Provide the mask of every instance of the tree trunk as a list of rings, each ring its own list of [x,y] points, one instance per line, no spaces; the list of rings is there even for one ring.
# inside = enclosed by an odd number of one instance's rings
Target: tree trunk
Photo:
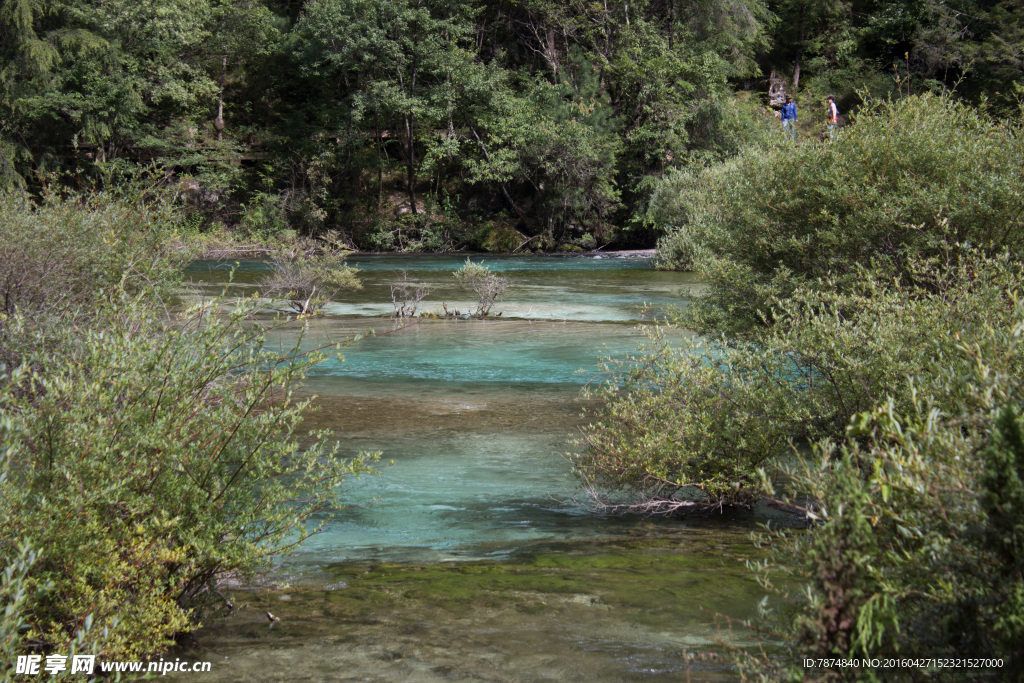
[[[381,152],[383,146],[381,128],[380,130],[379,118],[375,123],[375,132],[377,144],[378,179],[378,186],[377,207],[378,211],[383,201],[383,161]]]
[[[804,10],[801,10],[800,21],[799,36],[798,51],[795,60],[793,79],[793,94],[795,95],[798,90],[799,82],[801,71],[801,60],[805,42],[805,35],[806,23],[804,17]]]
[[[345,164],[343,174],[343,182],[347,184],[351,167],[352,141],[352,135],[353,115],[351,107],[349,110],[346,131],[346,151]]]
[[[409,143],[408,156],[408,176],[407,180],[411,211],[413,215],[417,215],[417,210],[415,194],[415,146],[414,123],[414,112],[410,110],[407,116],[408,142]],[[417,68],[417,60],[414,58],[412,62],[412,68],[410,78],[410,100],[414,100],[415,96],[415,91]]]
[[[414,129],[414,115],[410,111],[406,118],[409,142],[408,157],[408,172],[407,176],[408,192],[412,214],[417,214],[417,210],[414,185],[415,175]]]
[[[223,115],[223,96],[226,77],[227,53],[222,54],[222,68],[219,82],[218,99],[218,110],[216,118],[214,120],[214,127],[217,131],[217,137],[218,141],[222,140],[222,132],[225,127]]]

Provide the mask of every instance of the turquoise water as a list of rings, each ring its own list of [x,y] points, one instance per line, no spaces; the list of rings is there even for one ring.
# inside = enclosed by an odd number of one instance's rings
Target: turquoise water
[[[351,507],[328,518],[324,532],[310,541],[288,566],[351,559],[425,560],[487,557],[513,552],[524,542],[597,536],[630,522],[594,517],[576,500],[582,497],[564,456],[571,448],[568,442],[584,421],[579,393],[585,383],[600,380],[598,362],[602,354],[621,356],[635,349],[641,333],[632,325],[510,320],[423,320],[391,330],[373,321],[377,332],[343,348],[344,362],[330,359],[313,370],[306,388],[319,396],[310,427],[334,429],[345,454],[377,449],[395,463],[379,475],[350,482],[343,498]],[[322,319],[311,324],[304,344],[311,346],[368,331],[370,322]]]
[[[511,279],[511,288],[492,312],[501,316],[535,320],[548,320],[628,322],[641,320],[643,307],[650,304],[656,311],[685,302],[684,295],[701,286],[690,274],[653,271],[648,259],[603,257],[501,256],[473,256],[473,260]],[[421,305],[421,311],[442,312],[444,303],[451,310],[472,310],[471,297],[458,287],[452,275],[465,261],[465,256],[356,256],[347,261],[361,272],[362,290],[346,293],[341,301],[333,302],[324,309],[326,314],[336,316],[388,316],[393,310],[390,287],[405,271],[411,283],[429,287],[431,292]],[[188,272],[207,294],[218,291],[231,281],[228,291],[235,296],[259,292],[258,282],[271,268],[265,261],[242,260],[227,262],[198,262]]]
[[[434,290],[420,310],[469,304],[450,276],[465,257],[353,257],[365,287],[325,307],[324,316],[288,326],[270,343],[290,346],[302,332],[305,349],[357,338],[343,347],[344,362],[332,359],[313,369],[305,389],[318,397],[306,427],[332,429],[344,455],[376,449],[395,464],[347,483],[341,494],[346,507],[321,519],[324,529],[273,570],[267,587],[234,599],[249,606],[204,632],[192,654],[232,660],[217,680],[544,680],[727,680],[733,676],[717,640],[725,628],[715,611],[736,618],[749,618],[762,594],[743,564],[759,554],[747,537],[754,517],[688,521],[606,517],[592,513],[566,459],[572,437],[586,421],[580,391],[587,382],[601,381],[599,358],[628,355],[644,337],[636,323],[680,304],[699,286],[686,274],[655,272],[644,259],[524,257],[485,258],[485,264],[513,279],[499,319],[391,319],[390,285],[402,273]],[[239,262],[230,284],[223,264],[199,263],[191,269],[197,293],[254,294],[266,263]],[[287,616],[269,630],[263,611]],[[734,643],[748,643],[749,633],[733,632]]]

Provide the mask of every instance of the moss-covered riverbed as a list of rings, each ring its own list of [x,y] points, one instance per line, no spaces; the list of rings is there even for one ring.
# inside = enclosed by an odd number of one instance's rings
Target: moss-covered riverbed
[[[212,661],[213,669],[203,680],[259,681],[332,680],[452,680],[521,681],[544,680],[732,680],[735,676],[729,663],[728,646],[751,647],[755,635],[729,619],[750,619],[762,592],[744,565],[759,554],[748,539],[748,524],[710,522],[674,528],[658,524],[621,538],[550,544],[509,560],[427,564],[346,563],[325,568],[321,576],[290,586],[232,591],[235,612],[225,618],[210,620],[193,645],[176,654],[183,659]],[[267,612],[279,619],[271,625]]]

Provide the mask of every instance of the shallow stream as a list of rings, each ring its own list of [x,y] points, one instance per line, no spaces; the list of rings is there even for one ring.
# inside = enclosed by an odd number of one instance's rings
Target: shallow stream
[[[759,554],[749,539],[756,516],[675,521],[602,517],[587,511],[564,456],[583,419],[580,387],[598,378],[599,357],[630,353],[643,338],[637,324],[684,300],[697,285],[685,274],[653,271],[643,258],[487,257],[484,264],[512,279],[512,287],[495,309],[497,320],[421,319],[400,325],[392,321],[390,286],[405,270],[410,280],[432,288],[420,311],[469,310],[472,304],[451,277],[464,257],[353,257],[364,285],[308,324],[303,344],[311,346],[367,335],[344,348],[344,363],[331,360],[317,367],[306,387],[319,397],[309,427],[334,429],[345,453],[379,449],[394,465],[349,483],[342,496],[348,507],[323,520],[325,529],[275,569],[266,588],[232,592],[239,607],[230,617],[210,623],[181,657],[214,662],[204,680],[732,680],[725,642],[747,647],[752,635],[728,619],[750,618],[762,593],[744,565]],[[225,264],[199,262],[189,270],[200,293],[253,294],[267,265],[256,261],[239,263],[230,279]],[[281,619],[269,626],[267,611]]]

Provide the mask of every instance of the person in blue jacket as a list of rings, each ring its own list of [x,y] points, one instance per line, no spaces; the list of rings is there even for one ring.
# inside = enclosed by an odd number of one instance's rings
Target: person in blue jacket
[[[781,113],[783,132],[789,135],[795,144],[797,133],[796,129],[797,113],[797,106],[790,95],[786,95],[786,102],[782,108]]]

